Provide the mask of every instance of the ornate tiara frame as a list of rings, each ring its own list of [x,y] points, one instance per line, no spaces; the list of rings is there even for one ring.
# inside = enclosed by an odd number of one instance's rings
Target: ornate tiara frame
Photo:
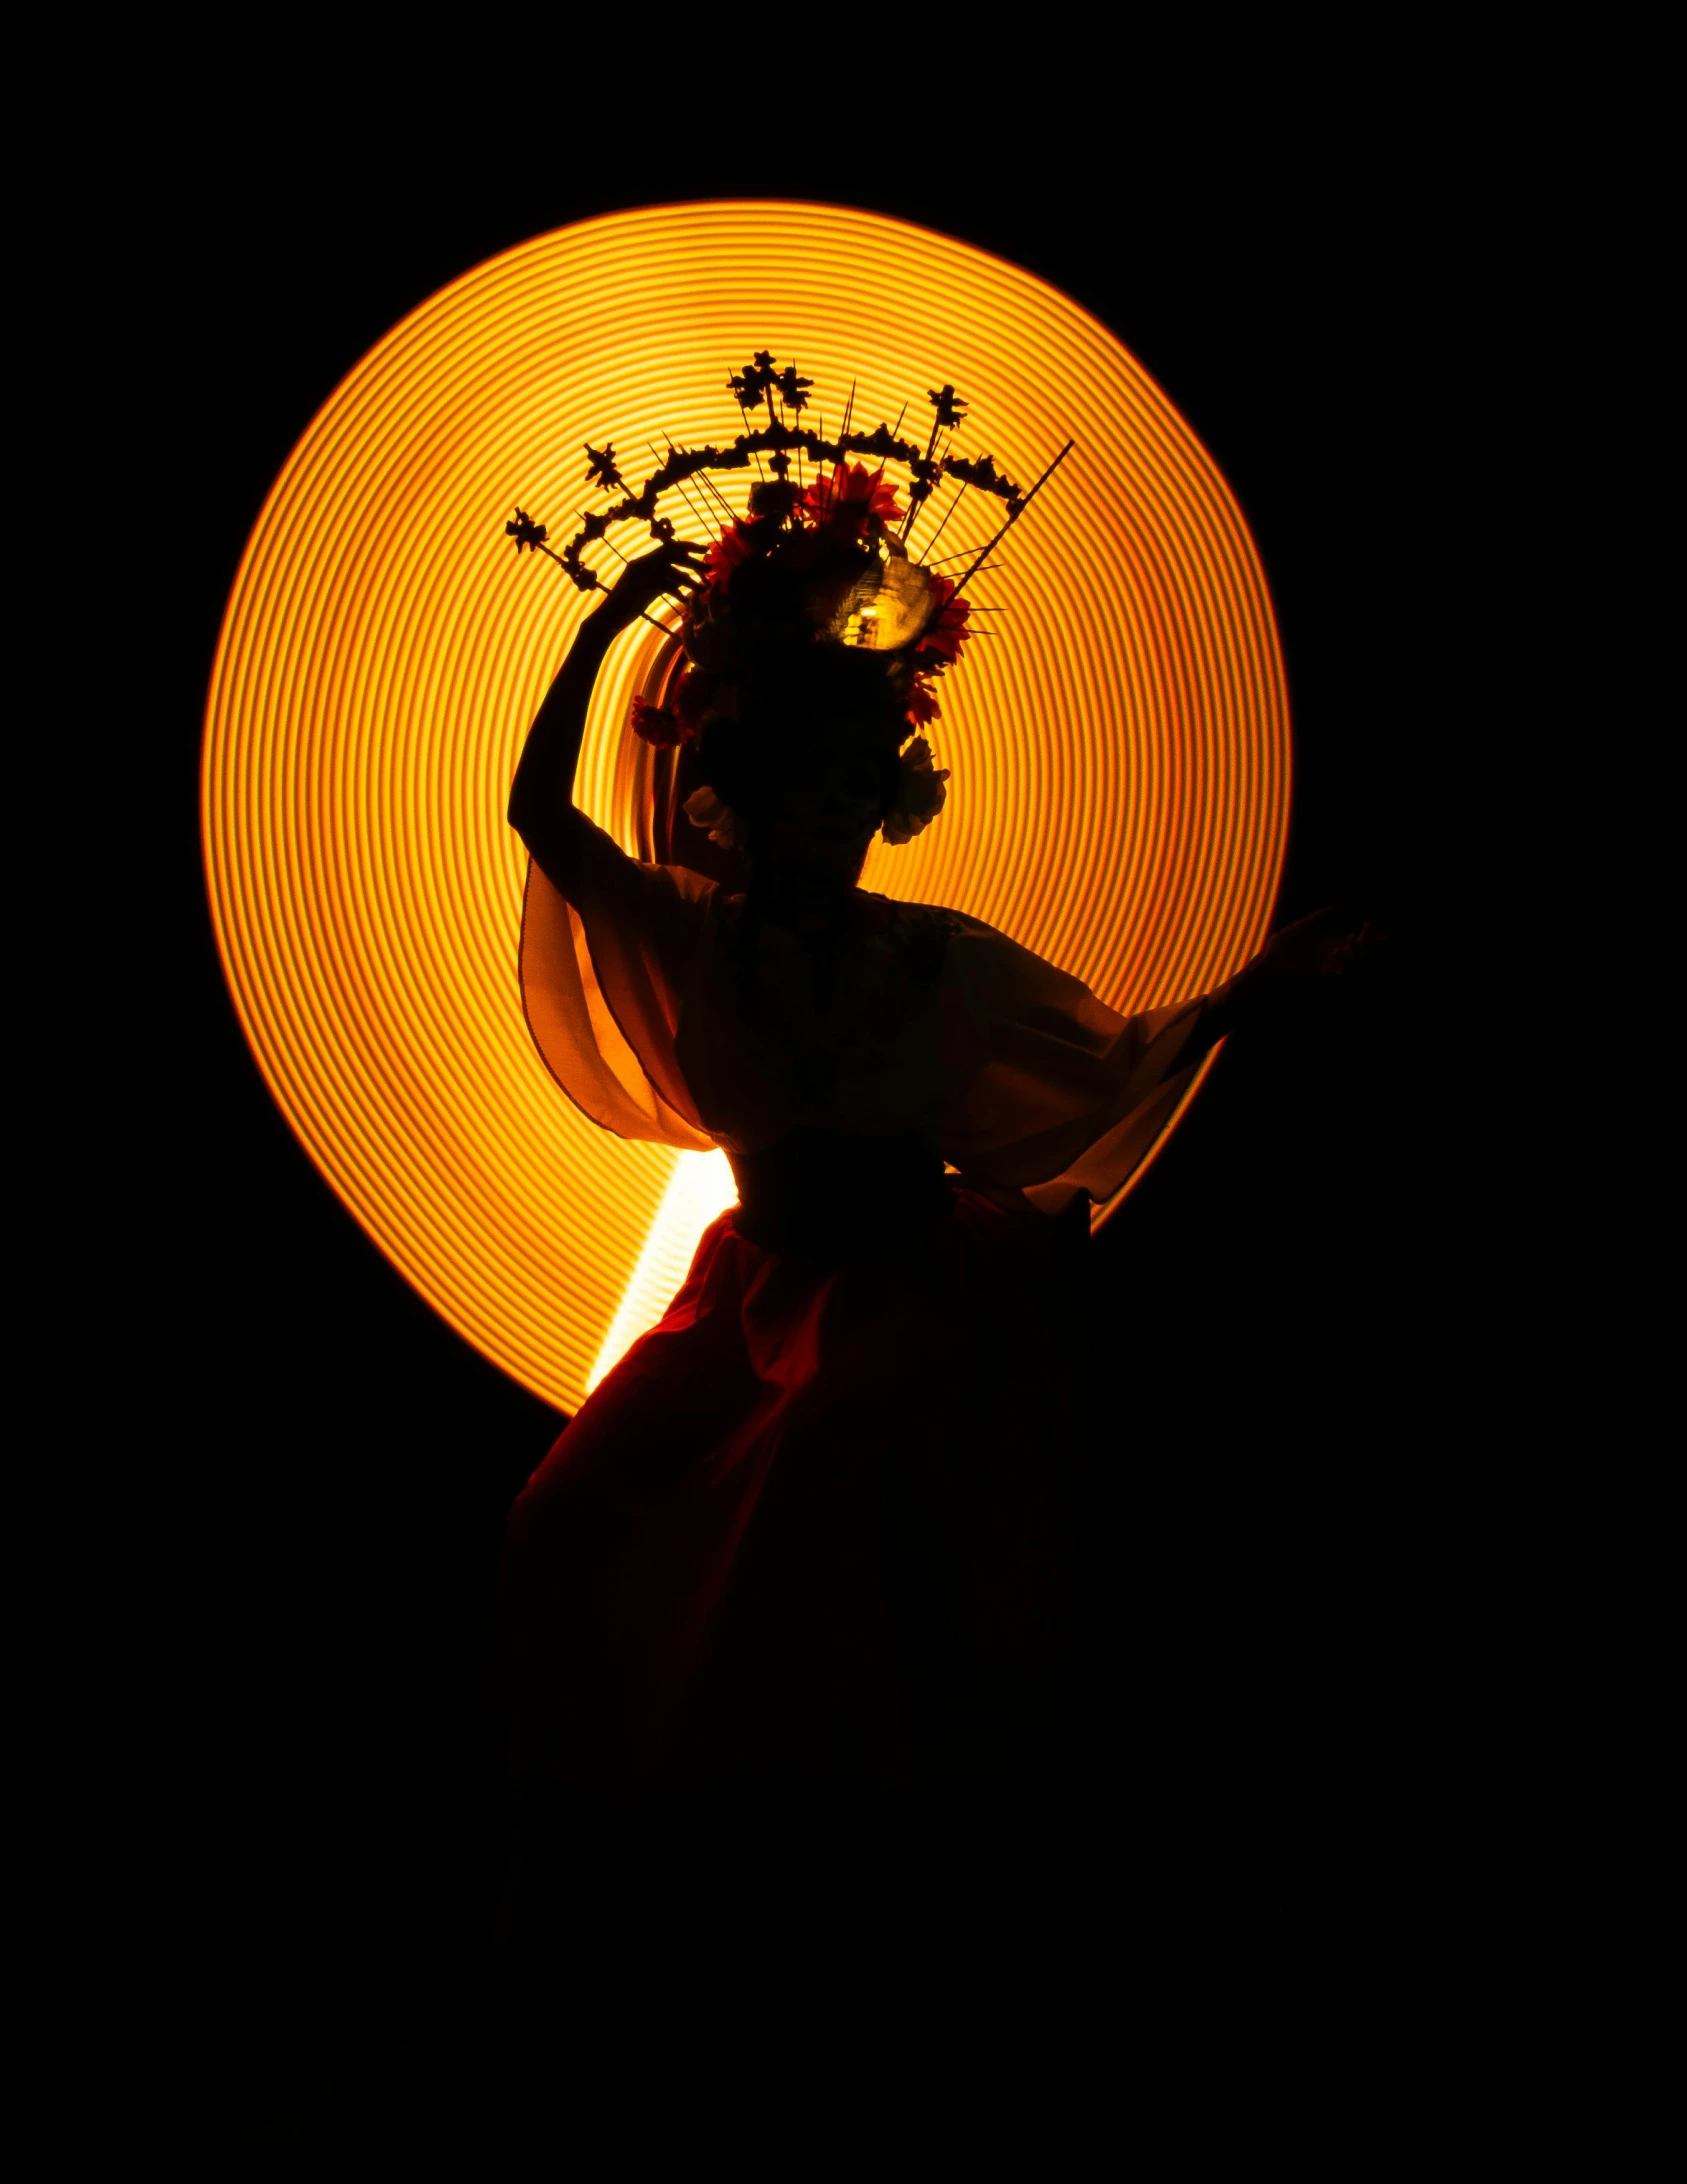
[[[656,512],[661,495],[675,489],[705,530],[743,520],[711,483],[710,471],[741,471],[755,463],[761,480],[801,497],[806,459],[820,476],[829,464],[839,473],[851,456],[879,458],[879,478],[892,460],[909,470],[909,508],[889,550],[906,556],[913,527],[926,504],[946,479],[961,485],[917,559],[932,568],[931,551],[969,488],[1005,502],[1005,520],[946,592],[951,605],[1074,446],[1070,437],[1029,489],[1023,491],[987,454],[971,459],[937,451],[938,438],[959,428],[968,407],[950,383],[927,392],[934,419],[924,448],[898,436],[906,405],[893,428],[881,422],[871,433],[851,429],[856,389],[853,382],[841,427],[835,437],[792,421],[810,406],[810,381],[792,365],[780,367],[764,349],[726,383],[746,417],[765,407],[768,421],[739,435],[728,445],[680,449],[670,439],[668,456],[635,493],[623,475],[611,441],[600,450],[587,443],[586,483],[623,495],[610,506],[584,514],[577,531],[560,554],[548,545],[548,530],[519,507],[505,529],[518,547],[545,551],[583,592],[604,588],[604,578],[583,561],[584,548],[600,540],[625,561],[608,532],[621,523],[640,521],[660,544],[676,539],[674,520]],[[697,505],[686,488],[693,481],[718,503],[718,512]],[[787,482],[794,457],[798,474],[795,489]]]

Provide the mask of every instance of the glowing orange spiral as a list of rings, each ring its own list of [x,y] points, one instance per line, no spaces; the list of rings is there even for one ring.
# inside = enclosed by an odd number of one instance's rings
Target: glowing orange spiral
[[[1127,1012],[1206,990],[1247,960],[1267,932],[1286,839],[1290,750],[1284,672],[1264,574],[1238,505],[1192,430],[1115,336],[1060,291],[979,249],[874,213],[760,200],[641,208],[544,235],[472,270],[421,305],[359,362],[312,422],[267,496],[230,595],[210,683],[201,784],[211,915],[236,1006],[264,1078],[315,1164],[384,1254],[468,1342],[562,1410],[576,1409],[644,1255],[644,1289],[658,1295],[685,1240],[656,1233],[665,1196],[693,1223],[711,1187],[676,1180],[676,1153],[606,1135],[560,1095],[527,1037],[515,975],[525,853],[503,815],[521,739],[590,602],[539,556],[516,557],[502,532],[517,500],[565,538],[586,505],[583,445],[610,442],[635,481],[675,442],[722,441],[742,427],[725,379],[756,348],[797,362],[831,431],[853,378],[858,426],[924,418],[926,390],[952,380],[972,404],[955,447],[1032,478],[1071,433],[1078,444],[974,595],[1004,609],[942,686],[935,758],[952,770],[948,810],[911,846],[872,850],[866,887],[968,909],[1082,978]],[[637,623],[610,656],[594,702],[579,779],[583,806],[636,850],[625,703],[661,637]],[[1000,519],[1001,504],[972,493],[958,503],[940,551],[977,549]],[[754,472],[717,481],[740,509]],[[954,489],[913,533],[916,553]]]

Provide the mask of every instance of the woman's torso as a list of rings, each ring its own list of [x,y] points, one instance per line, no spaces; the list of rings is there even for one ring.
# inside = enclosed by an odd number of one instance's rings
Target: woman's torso
[[[768,1245],[825,1261],[851,1255],[941,1214],[949,1199],[937,1137],[950,1077],[941,1048],[939,998],[951,923],[948,912],[857,892],[848,918],[831,942],[809,939],[755,913],[742,897],[717,896],[676,1035],[676,1051],[706,1127],[727,1152],[740,1187],[742,1228]]]
[[[871,1137],[925,1133],[933,1144],[948,1084],[940,1047],[938,1002],[951,925],[947,911],[856,893],[848,920],[832,941],[806,938],[754,913],[743,897],[716,897],[677,1028],[676,1051],[706,1127],[728,1151],[765,1149],[796,1129],[825,1130]]]

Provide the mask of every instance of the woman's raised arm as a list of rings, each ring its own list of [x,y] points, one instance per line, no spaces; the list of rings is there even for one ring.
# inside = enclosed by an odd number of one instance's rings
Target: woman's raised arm
[[[512,784],[506,816],[541,869],[566,896],[575,855],[572,792],[590,695],[608,649],[614,638],[663,594],[680,594],[690,581],[693,559],[702,549],[677,541],[631,563],[586,620],[569,651],[529,731]]]

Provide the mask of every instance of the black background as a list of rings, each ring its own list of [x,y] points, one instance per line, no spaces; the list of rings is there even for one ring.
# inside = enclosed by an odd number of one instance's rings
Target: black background
[[[228,43],[63,47],[38,60],[11,186],[33,392],[13,419],[45,493],[14,579],[13,994],[27,997],[17,1400],[38,1510],[17,1540],[25,1930],[68,2040],[114,2045],[245,2174],[313,2173],[319,2143],[406,2129],[426,2020],[483,1913],[498,1786],[479,1655],[501,1515],[560,1421],[460,1343],[382,1261],[320,1181],[263,1091],[221,982],[204,901],[196,821],[202,702],[224,598],[264,492],[316,408],[391,323],[460,271],[534,233],[619,206],[697,196],[800,196],[894,212],[1030,265],[1105,319],[1171,393],[1231,480],[1259,540],[1283,626],[1294,706],[1298,790],[1282,916],[1342,898],[1385,922],[1396,945],[1359,989],[1231,1047],[1170,1149],[1090,1253],[1098,1405],[1086,1612],[1095,1710],[1170,1992],[1226,1996],[1214,2070],[1316,1994],[1362,2026],[1434,2026],[1469,2061],[1518,2025],[1576,2055],[1648,1991],[1667,1703],[1661,1446],[1644,1385],[1657,1328],[1641,1235],[1657,1187],[1640,1117],[1658,997],[1632,978],[1649,895],[1638,817],[1655,779],[1658,453],[1640,50],[1616,33],[1446,50],[1408,33],[1328,44],[1202,29],[1092,50],[1088,27],[928,30],[923,62],[748,19],[620,40],[525,19],[504,38],[433,26],[347,43],[277,21]],[[1550,2107],[1545,2048],[1516,2098]],[[121,2118],[136,2087],[118,2071],[102,2099]]]

